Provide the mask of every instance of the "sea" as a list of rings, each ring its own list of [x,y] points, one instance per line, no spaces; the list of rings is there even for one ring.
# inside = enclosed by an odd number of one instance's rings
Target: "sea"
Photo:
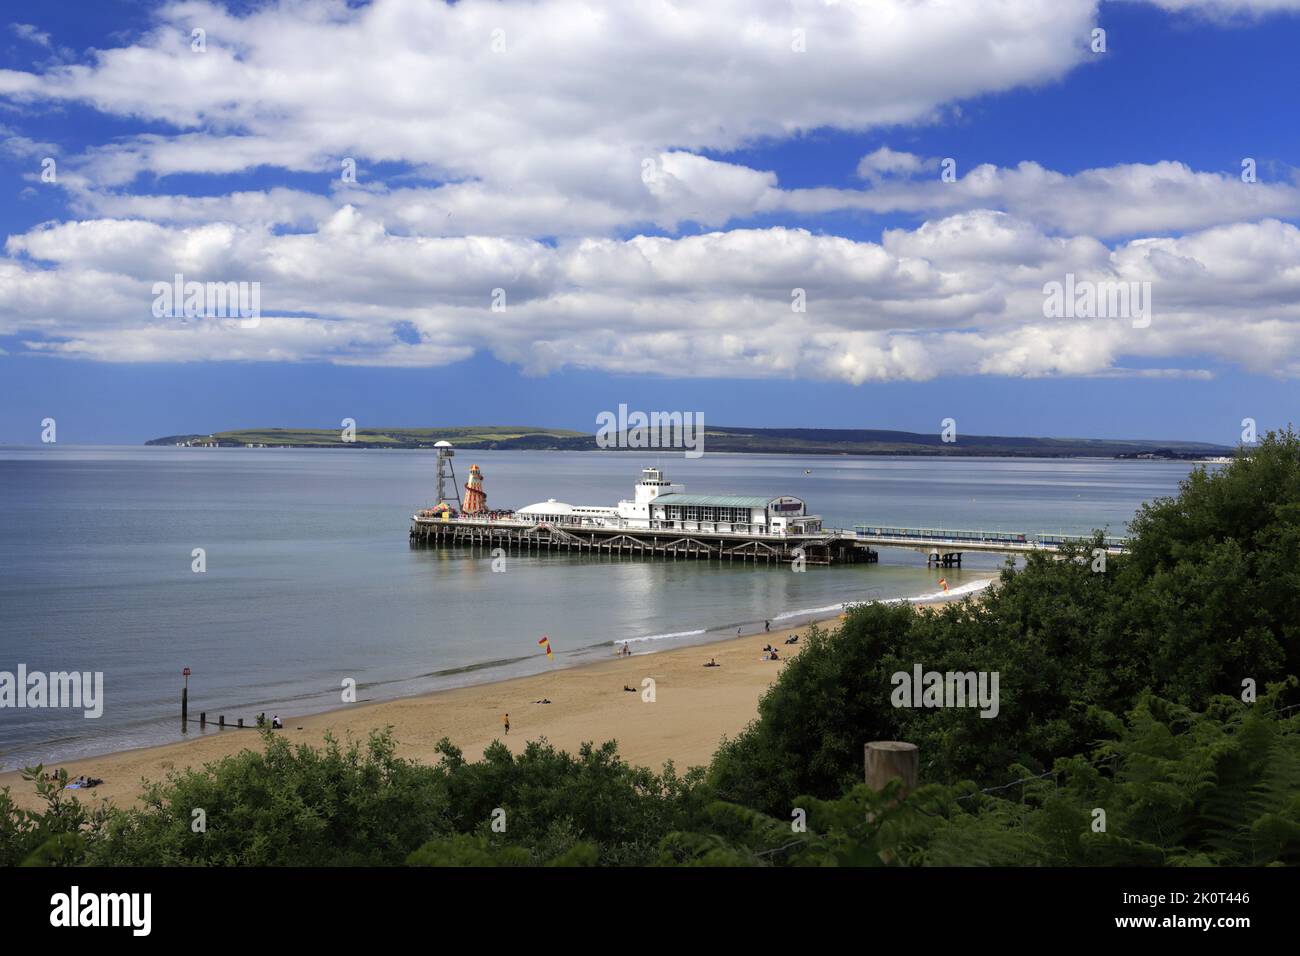
[[[877,600],[929,600],[974,592],[997,577],[1006,557],[967,553],[962,568],[927,568],[925,554],[884,548],[879,564],[792,568],[560,553],[508,554],[500,571],[487,549],[410,547],[410,515],[434,502],[435,453],[412,450],[47,446],[0,446],[0,671],[103,673],[103,707],[98,718],[72,708],[0,708],[0,769],[51,763],[214,732],[217,714],[251,721],[257,713],[297,715],[339,707],[351,681],[358,700],[379,700],[538,672],[611,656],[623,641],[641,653],[794,625],[854,603]],[[700,458],[641,452],[460,451],[454,461],[462,484],[472,462],[480,465],[490,508],[515,508],[552,498],[575,504],[612,504],[631,495],[642,466],[657,465],[691,493],[786,494],[801,497],[829,528],[867,524],[931,528],[1123,535],[1141,503],[1176,493],[1193,464],[1162,461],[707,454]],[[179,718],[182,688],[187,686],[191,722],[183,729]],[[545,635],[554,653],[549,660],[538,642]]]

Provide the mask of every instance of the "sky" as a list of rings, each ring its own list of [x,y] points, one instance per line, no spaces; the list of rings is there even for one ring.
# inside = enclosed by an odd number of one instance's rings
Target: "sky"
[[[423,0],[29,4],[0,0],[0,443],[36,444],[49,417],[62,443],[123,443],[231,428],[517,424],[595,430],[598,413],[618,408],[701,413],[713,425],[891,428],[936,433],[953,417],[959,433],[1199,440],[1236,445],[1248,417],[1262,430],[1292,422],[1300,364],[1299,0],[713,0],[709,3],[572,0]],[[186,283],[232,291],[235,299],[187,299]]]

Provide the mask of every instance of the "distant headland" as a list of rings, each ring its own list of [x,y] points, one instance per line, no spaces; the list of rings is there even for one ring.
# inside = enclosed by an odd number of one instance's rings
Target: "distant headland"
[[[1199,442],[1161,440],[1018,437],[958,435],[955,441],[944,441],[941,435],[870,429],[764,428],[709,426],[704,430],[704,446],[710,452],[827,455],[971,456],[1000,457],[1090,457],[1135,459],[1200,460],[1226,458],[1235,454],[1233,447]],[[598,445],[595,433],[527,426],[492,425],[431,428],[356,428],[353,441],[345,441],[342,429],[280,428],[255,428],[161,437],[145,443],[154,446],[283,448],[427,449],[443,439],[464,450],[558,450],[562,451],[639,450],[627,447],[604,449]]]

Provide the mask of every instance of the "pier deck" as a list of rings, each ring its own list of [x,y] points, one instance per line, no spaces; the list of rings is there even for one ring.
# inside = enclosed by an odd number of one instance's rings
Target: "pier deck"
[[[876,563],[879,554],[852,532],[834,531],[808,535],[790,534],[757,534],[534,522],[507,518],[439,517],[414,517],[409,531],[412,546],[475,545],[516,550],[554,550],[748,562],[790,563],[801,559],[808,564]]]

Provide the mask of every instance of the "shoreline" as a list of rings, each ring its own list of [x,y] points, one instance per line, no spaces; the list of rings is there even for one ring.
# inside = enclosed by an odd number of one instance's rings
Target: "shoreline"
[[[481,758],[483,749],[498,738],[518,754],[529,741],[544,737],[558,748],[574,752],[584,743],[618,739],[620,756],[630,763],[658,769],[670,759],[679,770],[709,762],[724,736],[734,736],[756,717],[759,699],[802,645],[784,645],[786,637],[838,622],[842,608],[829,613],[812,613],[764,632],[657,649],[632,642],[631,657],[616,656],[621,641],[610,645],[610,658],[584,662],[539,673],[338,706],[300,715],[282,716],[283,732],[291,743],[321,745],[327,732],[345,743],[349,738],[364,741],[370,731],[392,726],[399,756],[436,764],[435,744],[445,735],[473,761]],[[125,749],[45,764],[46,771],[66,768],[70,779],[85,775],[106,781],[93,789],[67,792],[87,803],[104,799],[121,807],[139,803],[143,778],[160,783],[170,771],[200,766],[247,749],[262,749],[256,728],[228,726],[219,732],[211,722],[206,733],[189,739]],[[0,772],[0,788],[8,786],[18,807],[39,807],[33,788],[17,769]],[[995,578],[940,599],[887,599],[923,607],[979,595]],[[656,699],[653,704],[642,701],[642,680],[653,678]],[[776,646],[780,661],[760,661],[764,644]],[[511,734],[503,734],[502,715],[511,714]],[[718,659],[719,669],[702,667],[709,658]]]
[[[207,730],[198,729],[198,719],[192,718],[190,734],[179,734],[176,728],[177,713],[147,721],[153,732],[112,731],[100,737],[58,738],[43,742],[49,749],[41,751],[42,742],[21,746],[13,752],[25,754],[19,758],[0,755],[0,781],[39,761],[47,767],[78,764],[121,753],[194,742],[218,731],[217,714],[229,714],[226,730],[255,729],[253,714],[257,712],[289,714],[300,720],[353,706],[390,702],[453,690],[513,680],[598,663],[608,658],[622,643],[628,643],[642,655],[721,643],[738,636],[731,630],[739,625],[745,629],[743,636],[760,636],[762,619],[710,625],[686,631],[618,638],[559,652],[553,665],[537,664],[536,655],[477,662],[438,671],[365,682],[366,694],[353,704],[341,703],[336,690],[294,695],[278,701],[256,699],[212,710]],[[793,609],[772,616],[771,624],[781,632],[838,617],[845,605],[863,602],[850,602]],[[950,592],[929,591],[913,595],[874,599],[886,603],[907,602],[919,606],[948,602],[979,593],[996,582],[996,578],[978,579],[955,586]],[[236,721],[242,716],[246,727],[239,728]],[[191,715],[203,708],[191,706]]]
[[[618,739],[620,758],[658,770],[670,759],[679,771],[708,763],[724,736],[734,736],[757,715],[758,700],[802,646],[782,643],[795,632],[802,635],[815,623],[838,622],[839,614],[780,630],[619,657],[611,648],[611,657],[546,672],[379,701],[359,702],[308,715],[283,717],[283,734],[294,744],[321,745],[327,732],[345,743],[349,738],[364,741],[371,730],[392,726],[399,756],[436,764],[435,744],[445,735],[473,761],[481,758],[483,749],[498,738],[518,755],[531,740],[543,739],[573,753],[584,743]],[[70,779],[84,775],[106,781],[91,790],[64,791],[86,803],[106,800],[122,808],[139,802],[143,778],[160,783],[169,771],[198,767],[246,749],[262,749],[258,734],[229,727],[193,739],[130,749],[45,766],[46,772],[66,768]],[[8,786],[18,807],[39,807],[33,786],[15,770],[0,773],[0,788]],[[762,647],[769,642],[780,651],[780,661],[761,661]],[[644,678],[654,679],[655,701],[642,701]],[[503,734],[502,715],[510,713],[511,731]],[[702,666],[709,658],[719,661],[717,669]]]

